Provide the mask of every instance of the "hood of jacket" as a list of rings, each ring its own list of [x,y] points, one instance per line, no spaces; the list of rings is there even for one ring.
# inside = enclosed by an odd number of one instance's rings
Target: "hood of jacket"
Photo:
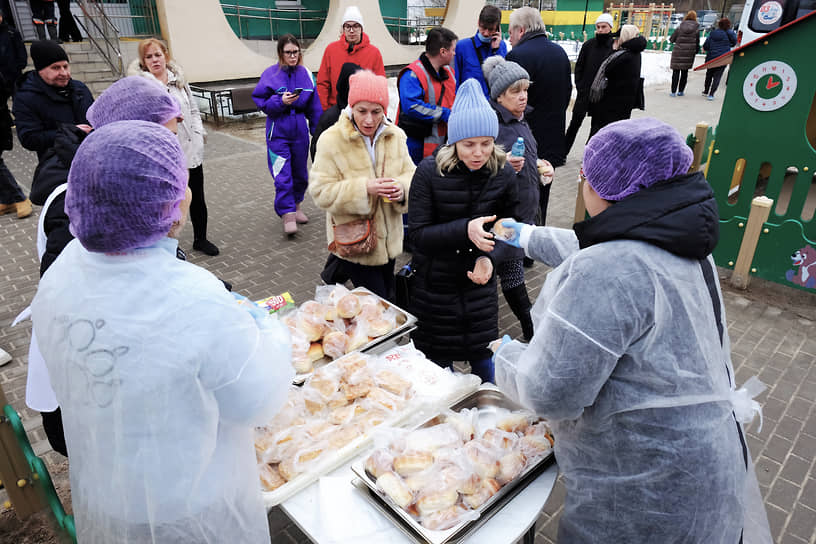
[[[56,187],[67,181],[67,175],[74,157],[78,148],[87,135],[82,129],[70,124],[63,124],[58,128],[53,147],[44,156],[35,172],[31,188],[30,198],[36,205],[43,205],[48,197]]]
[[[687,20],[683,20],[674,32],[686,35],[694,35],[698,32],[699,28],[699,24],[697,21]]]
[[[646,49],[647,44],[647,40],[642,36],[637,36],[620,45],[620,49],[628,51],[632,53],[640,53]]]
[[[167,68],[175,77],[175,81],[172,81],[173,78],[169,78],[168,84],[174,85],[180,88],[184,88],[187,83],[187,81],[183,71],[180,66],[171,60],[167,62]],[[165,85],[148,71],[142,69],[139,59],[136,59],[129,64],[127,72],[128,76],[138,75],[155,81],[162,85]]]
[[[614,204],[596,216],[574,225],[581,249],[600,243],[622,239],[642,241],[654,245],[681,257],[701,259],[709,255],[719,241],[719,216],[717,204],[710,186],[701,172],[696,172],[661,181]]]
[[[358,44],[352,45],[347,42],[344,37],[341,37],[341,42],[345,44],[346,49],[349,54],[353,54],[363,49],[370,44],[370,40],[368,34],[362,31],[361,40]]]

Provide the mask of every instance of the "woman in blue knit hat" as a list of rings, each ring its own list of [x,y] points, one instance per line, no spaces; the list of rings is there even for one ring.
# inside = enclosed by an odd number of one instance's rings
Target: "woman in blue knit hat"
[[[586,179],[582,190],[590,217],[569,230],[501,222],[513,230],[512,245],[523,248],[528,256],[553,266],[532,311],[536,331],[529,345],[504,340],[496,355],[496,382],[502,391],[550,421],[555,437],[555,451],[567,488],[564,512],[559,522],[558,542],[697,543],[771,542],[766,518],[747,448],[743,425],[749,423],[760,406],[751,398],[765,387],[753,378],[736,390],[722,298],[711,253],[718,240],[718,211],[711,188],[701,173],[687,174],[693,152],[673,128],[653,118],[614,122],[599,131],[586,145],[583,167]]]
[[[484,96],[479,81],[468,79],[458,90],[448,122],[448,142],[420,163],[412,181],[408,212],[408,238],[414,250],[412,260],[415,276],[411,291],[410,309],[418,318],[417,329],[412,335],[415,345],[437,364],[448,367],[455,361],[469,361],[473,372],[486,381],[494,381],[492,364],[487,344],[498,335],[498,303],[492,254],[495,244],[490,228],[498,217],[514,217],[518,204],[517,187],[513,170],[506,161],[505,152],[494,143],[498,133],[498,118]]]

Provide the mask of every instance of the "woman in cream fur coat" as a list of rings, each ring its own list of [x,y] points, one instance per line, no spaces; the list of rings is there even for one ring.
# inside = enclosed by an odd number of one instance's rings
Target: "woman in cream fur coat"
[[[327,242],[334,242],[333,224],[341,224],[373,216],[378,238],[376,246],[370,253],[356,257],[342,258],[332,253],[321,276],[328,283],[342,283],[350,279],[355,286],[362,286],[387,299],[394,299],[394,259],[403,252],[403,228],[402,215],[406,213],[410,183],[415,167],[409,155],[404,132],[385,118],[388,102],[387,80],[366,70],[351,75],[348,106],[341,114],[337,123],[325,131],[318,142],[316,154],[310,176],[309,191],[316,204],[327,213]]]

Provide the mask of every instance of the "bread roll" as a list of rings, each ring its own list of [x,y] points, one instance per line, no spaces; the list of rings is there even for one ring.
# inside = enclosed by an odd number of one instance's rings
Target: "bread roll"
[[[529,457],[537,457],[545,454],[550,451],[551,445],[545,436],[533,435],[526,435],[519,440],[519,447],[520,451]]]
[[[425,516],[437,511],[449,508],[457,502],[459,495],[457,491],[453,488],[448,488],[424,494],[416,502],[417,508],[420,515]]]
[[[499,470],[496,479],[501,485],[505,484],[516,478],[524,469],[526,465],[526,457],[521,451],[514,451],[505,455],[499,459]]]
[[[324,352],[322,344],[319,342],[312,342],[307,353],[308,360],[313,363],[323,358],[324,356]]]
[[[515,230],[511,228],[505,227],[502,223],[503,220],[515,221],[511,218],[502,218],[495,221],[493,226],[491,230],[495,238],[501,240],[507,241],[512,239],[515,234]]]
[[[395,457],[393,463],[395,472],[404,477],[420,472],[430,467],[433,463],[433,458],[431,453],[426,451],[414,451]]]
[[[373,451],[366,460],[365,465],[365,470],[375,479],[387,472],[393,471],[393,463],[394,457],[388,449],[384,448],[380,448]]]
[[[344,332],[338,331],[331,331],[325,335],[322,342],[324,353],[333,359],[337,359],[345,355],[347,347],[347,340],[348,338]]]
[[[475,493],[462,496],[463,503],[470,509],[477,509],[490,499],[495,493],[497,493],[501,486],[495,479],[484,479]]]
[[[311,372],[313,369],[313,363],[311,359],[307,356],[294,358],[293,356],[292,364],[297,374],[302,374]]]
[[[315,390],[324,398],[327,399],[331,397],[334,393],[338,391],[340,383],[340,381],[324,375],[319,376],[313,375],[308,379],[306,386]]]
[[[470,461],[475,471],[482,479],[493,478],[498,474],[499,467],[497,458],[489,446],[476,440],[467,443],[463,448],[466,456]]]
[[[350,423],[338,427],[329,437],[329,444],[333,450],[339,449],[345,446],[363,434],[360,428],[357,425]]]
[[[355,294],[347,294],[339,299],[336,306],[337,310],[337,315],[343,318],[349,319],[358,315],[361,309],[360,300]]]
[[[496,426],[499,429],[506,432],[524,432],[529,426],[530,415],[523,413],[512,413],[499,420]]]
[[[514,448],[518,440],[518,436],[513,433],[509,433],[495,428],[487,429],[482,436],[482,440],[497,448],[507,451]]]
[[[376,485],[396,504],[403,509],[407,508],[413,501],[413,495],[399,476],[392,472],[386,472],[378,477],[376,481]]]
[[[462,506],[455,504],[453,506],[433,512],[424,517],[420,522],[424,527],[430,530],[440,531],[449,529],[455,526],[467,512]]]

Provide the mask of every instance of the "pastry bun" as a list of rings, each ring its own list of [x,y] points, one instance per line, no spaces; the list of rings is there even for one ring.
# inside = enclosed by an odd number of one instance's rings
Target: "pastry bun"
[[[397,474],[393,472],[386,472],[378,477],[375,484],[395,503],[400,507],[404,509],[408,507],[413,501],[413,495],[410,490]]]
[[[360,299],[355,294],[348,294],[338,299],[336,307],[338,316],[346,319],[350,319],[358,315],[361,309]]]

